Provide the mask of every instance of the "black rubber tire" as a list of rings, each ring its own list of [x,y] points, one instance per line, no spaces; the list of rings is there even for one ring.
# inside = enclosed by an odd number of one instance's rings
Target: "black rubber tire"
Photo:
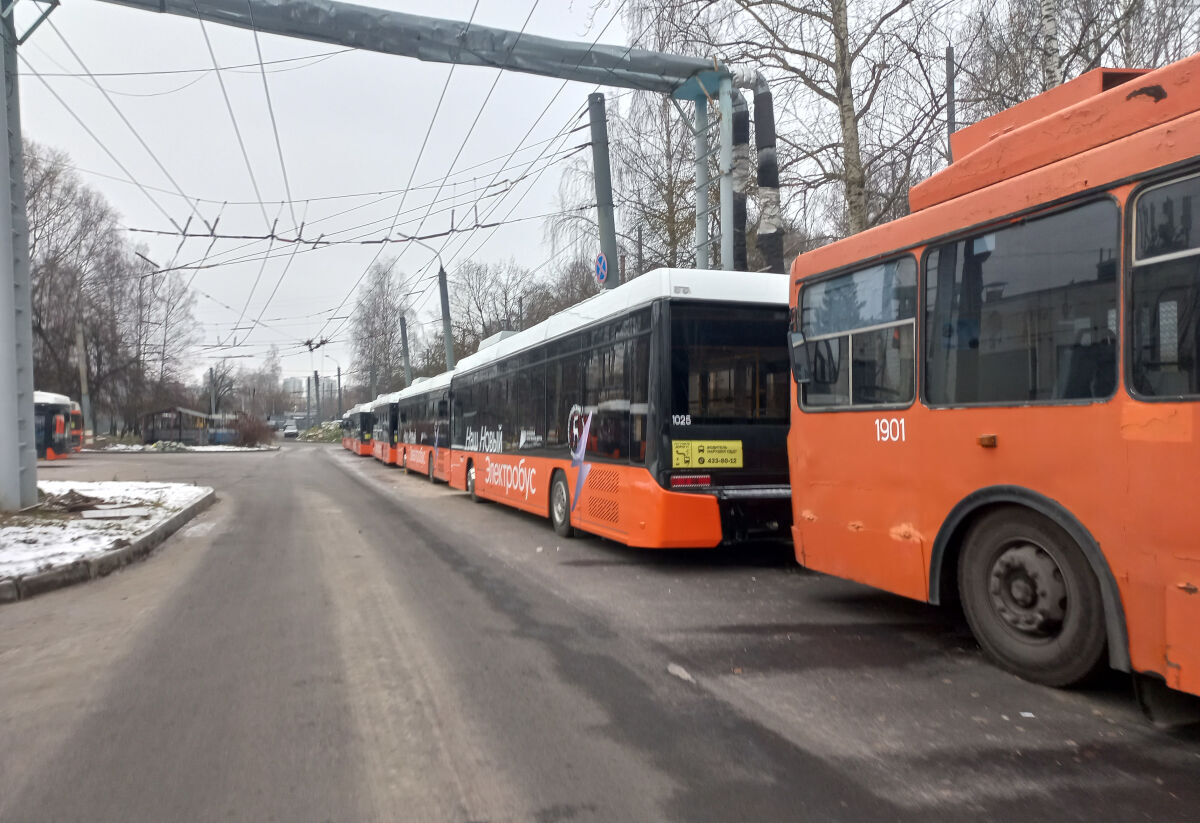
[[[959,592],[965,616],[974,635],[986,654],[1001,667],[1027,680],[1054,687],[1067,687],[1088,681],[1106,662],[1106,638],[1105,617],[1100,584],[1082,550],[1062,528],[1041,515],[1026,509],[1011,507],[989,512],[972,525],[965,538],[959,562]],[[1006,551],[1030,545],[1050,556],[1056,566],[1066,595],[1061,624],[1053,636],[1035,637],[1011,625],[1000,615],[990,586],[995,563]]]
[[[556,471],[553,476],[550,493],[550,503],[549,510],[551,523],[556,533],[561,537],[569,539],[574,537],[575,530],[570,521],[570,489],[564,473],[560,471]]]
[[[472,501],[476,503],[484,502],[482,498],[478,495],[476,489],[476,484],[475,467],[473,461],[468,463],[466,485],[469,496]]]
[[[431,484],[436,483],[433,458],[431,454],[428,463],[428,479]]]

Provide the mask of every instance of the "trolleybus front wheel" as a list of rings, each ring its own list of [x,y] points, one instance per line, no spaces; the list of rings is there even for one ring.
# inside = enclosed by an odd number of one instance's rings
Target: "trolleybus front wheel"
[[[1106,644],[1105,619],[1099,584],[1080,548],[1060,527],[1034,512],[1007,507],[980,517],[967,534],[959,564],[959,589],[965,615],[976,639],[987,654],[1005,668],[1028,680],[1056,687],[1075,685],[1087,679],[1102,665]]]
[[[468,463],[466,479],[467,490],[471,500],[477,503],[482,502],[482,498],[479,497],[476,490],[476,471],[473,461]]]
[[[574,529],[570,522],[570,492],[564,472],[559,471],[555,473],[550,492],[550,517],[555,532],[561,537],[570,538],[574,536]]]

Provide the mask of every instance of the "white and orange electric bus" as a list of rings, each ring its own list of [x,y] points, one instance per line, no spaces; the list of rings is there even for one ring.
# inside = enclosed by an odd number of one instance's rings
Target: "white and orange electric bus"
[[[411,386],[401,391],[397,399],[399,463],[407,473],[415,473],[427,477],[432,481],[448,481],[450,474],[450,388],[453,372],[445,372],[431,378],[417,378]]]
[[[1103,664],[1148,676],[1135,681],[1200,694],[1200,549],[1192,507],[1200,488],[1200,108],[1200,55],[1153,72],[1096,70],[953,135],[953,164],[911,190],[911,215],[797,257],[792,269],[790,348],[796,380],[788,442],[796,556],[802,565],[934,604],[957,598],[982,649],[1000,665],[1029,680],[1057,686],[1079,682]]]
[[[398,465],[396,406],[399,392],[380,395],[370,404],[373,419],[372,444],[372,455],[386,465]]]
[[[663,269],[654,271],[591,298],[524,331],[496,337],[457,365],[445,397],[443,384],[424,386],[426,426],[433,422],[432,442],[451,446],[434,472],[475,498],[493,500],[549,518],[558,534],[569,537],[575,527],[635,547],[710,547],[757,538],[785,538],[791,521],[785,449],[790,381],[786,348],[788,278],[777,274]]]
[[[353,409],[342,414],[341,422],[341,444],[344,449],[348,450],[352,450],[353,446],[351,413]]]
[[[72,402],[68,396],[50,392],[34,391],[35,446],[38,459],[53,460],[60,460],[69,456],[73,450],[71,446],[69,430]]]

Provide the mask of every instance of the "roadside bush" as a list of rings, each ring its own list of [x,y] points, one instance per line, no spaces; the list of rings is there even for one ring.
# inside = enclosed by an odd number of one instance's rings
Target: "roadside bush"
[[[252,447],[271,444],[274,440],[275,430],[266,420],[251,416],[244,416],[239,418],[235,426],[236,435],[235,444],[244,447]]]

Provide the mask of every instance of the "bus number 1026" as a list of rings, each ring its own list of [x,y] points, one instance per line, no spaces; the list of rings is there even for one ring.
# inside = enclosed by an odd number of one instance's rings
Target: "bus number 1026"
[[[902,418],[875,418],[876,438],[877,442],[904,442],[906,439],[905,426],[905,420]]]

